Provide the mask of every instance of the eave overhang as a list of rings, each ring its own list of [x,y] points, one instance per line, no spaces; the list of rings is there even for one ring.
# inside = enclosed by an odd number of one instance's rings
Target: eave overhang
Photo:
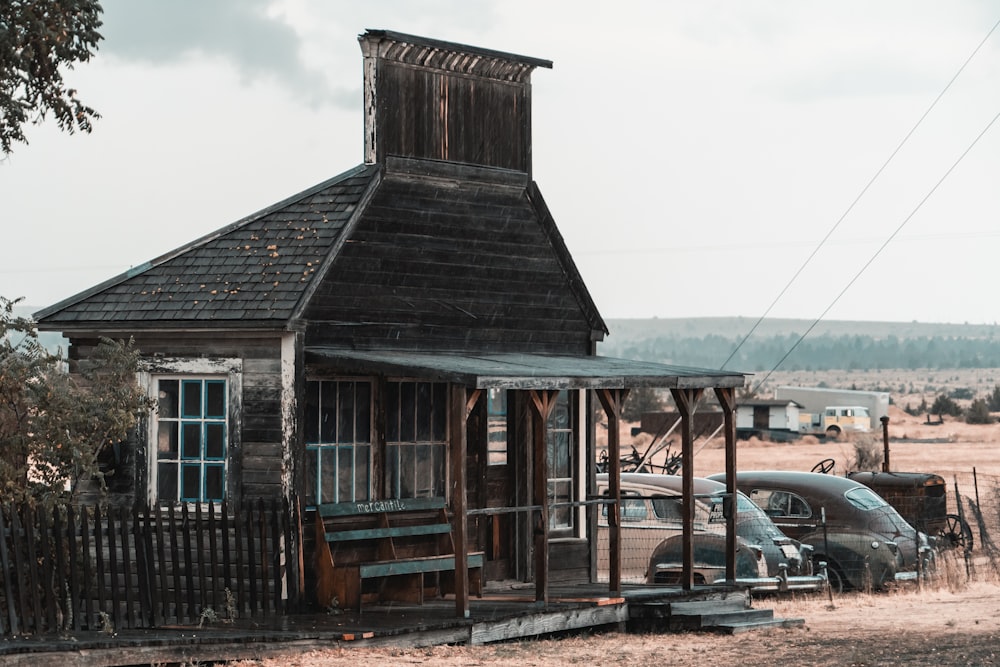
[[[743,387],[746,380],[746,373],[677,366],[599,356],[509,353],[433,353],[393,350],[356,350],[333,347],[308,347],[305,351],[307,365],[333,367],[338,373],[420,378],[455,383],[478,389],[498,388],[527,390],[534,389],[672,388],[685,389]]]

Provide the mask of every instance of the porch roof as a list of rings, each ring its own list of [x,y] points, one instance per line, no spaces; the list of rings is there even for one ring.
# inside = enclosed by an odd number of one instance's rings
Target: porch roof
[[[679,366],[599,356],[513,353],[437,352],[402,350],[361,350],[318,346],[305,349],[307,363],[336,365],[338,372],[416,377],[456,383],[475,388],[538,389],[583,389],[648,387],[689,389],[743,387],[746,373]]]

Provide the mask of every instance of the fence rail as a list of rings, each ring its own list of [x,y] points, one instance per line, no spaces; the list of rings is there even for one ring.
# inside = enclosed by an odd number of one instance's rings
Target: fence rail
[[[297,557],[300,540],[300,513],[297,501],[259,500],[233,508],[228,503],[161,508],[65,505],[47,509],[2,504],[0,512],[0,636],[22,636],[70,630],[112,631],[127,628],[152,628],[166,625],[287,614],[298,610],[302,602],[301,570]]]

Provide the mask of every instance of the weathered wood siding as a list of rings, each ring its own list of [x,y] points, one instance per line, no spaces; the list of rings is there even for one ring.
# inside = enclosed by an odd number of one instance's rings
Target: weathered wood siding
[[[305,344],[425,350],[587,353],[591,349],[592,323],[570,278],[571,263],[553,226],[529,195],[529,184],[523,174],[450,165],[396,161],[384,178],[346,243],[314,294],[304,317],[308,325]]]
[[[526,83],[494,80],[394,63],[385,63],[377,76],[376,135],[379,141],[378,160],[390,155],[445,160],[511,169],[528,172],[530,168],[530,86]]]
[[[156,373],[158,359],[240,359],[242,363],[242,387],[230,387],[230,391],[236,391],[238,423],[230,423],[229,446],[229,481],[227,485],[231,499],[245,498],[275,498],[284,496],[282,477],[284,469],[282,417],[281,353],[280,338],[273,335],[250,336],[239,333],[210,335],[194,333],[179,335],[136,332],[134,336],[138,349]],[[124,454],[134,463],[135,485],[114,488],[116,502],[127,502],[145,497],[149,462],[146,452],[154,451],[146,441],[146,430],[142,429],[135,442],[128,445],[131,449]],[[97,341],[92,339],[71,338],[69,354],[72,366],[93,354]]]

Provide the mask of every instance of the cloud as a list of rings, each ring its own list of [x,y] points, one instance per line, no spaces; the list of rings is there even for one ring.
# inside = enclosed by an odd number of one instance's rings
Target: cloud
[[[218,57],[231,64],[245,83],[263,80],[277,82],[309,105],[333,104],[352,108],[357,106],[357,91],[335,90],[320,73],[310,68],[301,56],[301,39],[295,29],[270,10],[270,0],[169,0],[104,0],[101,53],[125,60],[155,65],[174,65],[199,57]]]

